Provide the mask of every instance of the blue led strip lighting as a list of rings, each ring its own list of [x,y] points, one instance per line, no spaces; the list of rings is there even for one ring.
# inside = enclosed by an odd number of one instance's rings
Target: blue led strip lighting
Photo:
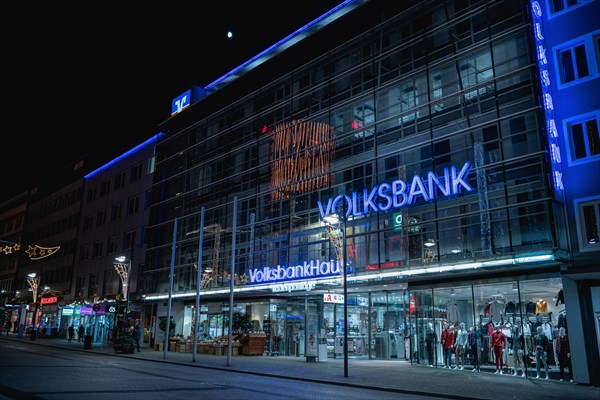
[[[208,92],[212,92],[214,88],[231,76],[236,74],[243,69],[287,42],[295,38],[315,25],[319,23],[346,6],[356,1],[357,0],[346,0],[332,9],[282,39],[242,64],[232,70],[204,87]]]
[[[100,173],[105,170],[110,168],[121,161],[150,145],[154,145],[158,139],[166,135],[160,131],[158,134],[154,135],[150,138],[129,150],[116,158],[112,160],[88,174],[84,176],[85,179],[89,179]]]

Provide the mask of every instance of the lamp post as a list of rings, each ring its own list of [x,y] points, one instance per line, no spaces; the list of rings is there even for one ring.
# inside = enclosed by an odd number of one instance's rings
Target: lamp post
[[[347,225],[347,216],[343,209],[341,214],[336,213],[328,215],[323,218],[326,223],[331,226],[332,225],[342,223],[342,244],[341,242],[342,273],[343,295],[344,299],[343,308],[344,319],[343,330],[343,353],[344,377],[348,377],[348,307],[347,284],[347,264],[346,260],[347,256],[346,231]],[[335,244],[338,254],[338,260],[339,258],[339,244]]]
[[[35,304],[35,310],[32,319],[32,329],[30,339],[35,341],[37,333],[36,323],[38,311],[38,297],[37,299],[40,277],[35,273],[29,273],[27,279],[27,281],[33,293],[33,297]]]
[[[131,267],[131,260],[129,260],[124,256],[120,256],[115,258],[114,267],[120,277],[122,284],[122,295],[125,301],[125,313],[127,316],[129,299],[128,300],[129,286],[129,279]]]

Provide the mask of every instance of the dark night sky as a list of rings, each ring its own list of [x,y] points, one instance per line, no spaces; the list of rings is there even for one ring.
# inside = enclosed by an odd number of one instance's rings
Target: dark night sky
[[[150,2],[99,3],[25,3],[13,6],[10,15],[4,12],[2,63],[3,69],[4,124],[0,160],[3,179],[0,203],[40,183],[49,176],[86,154],[105,155],[108,161],[156,133],[158,124],[169,118],[172,99],[194,85],[205,86],[271,45],[342,2],[311,0],[299,2],[265,1],[222,1],[203,3],[158,2],[156,7]],[[234,39],[226,39],[227,28],[234,31]],[[198,10],[203,4],[211,4],[206,11]]]

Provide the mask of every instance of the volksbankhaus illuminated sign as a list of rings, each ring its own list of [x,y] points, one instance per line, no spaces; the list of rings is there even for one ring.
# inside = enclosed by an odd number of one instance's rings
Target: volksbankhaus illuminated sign
[[[279,265],[275,268],[271,267],[254,268],[249,270],[250,280],[250,284],[269,283],[274,283],[294,280],[319,278],[340,275],[340,263],[336,260],[325,261],[315,260],[308,262],[299,265],[286,267]]]
[[[444,196],[449,196],[459,194],[462,188],[470,192],[474,190],[467,181],[471,163],[467,161],[459,171],[455,166],[444,168],[444,176],[439,176],[430,171],[425,178],[415,175],[409,187],[404,180],[396,180],[390,183],[384,183],[369,190],[364,188],[362,195],[354,191],[350,196],[341,194],[334,198],[330,198],[326,205],[318,201],[318,205],[322,219],[336,212],[339,201],[345,201],[346,217],[352,216],[356,217],[375,212],[382,212],[414,204],[420,197],[425,201],[431,201],[438,196],[438,191]]]

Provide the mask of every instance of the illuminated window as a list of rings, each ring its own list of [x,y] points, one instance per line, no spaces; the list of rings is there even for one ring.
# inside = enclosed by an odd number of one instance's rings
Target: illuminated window
[[[552,14],[558,13],[563,11],[573,9],[573,7],[591,2],[593,0],[549,0],[550,10]]]
[[[600,159],[600,136],[598,128],[598,123],[600,111],[593,114],[589,114],[572,119],[565,122],[566,131],[569,138],[569,152],[570,162],[583,160],[587,162]]]
[[[579,38],[563,44],[556,48],[555,52],[555,56],[557,60],[557,65],[559,81],[559,86],[563,86],[576,83],[593,78],[598,76],[598,42],[600,35],[597,34]]]
[[[578,236],[580,244],[580,251],[591,251],[600,249],[600,240],[599,236],[600,228],[600,197],[595,197],[593,198],[581,199],[575,201],[578,232]]]

